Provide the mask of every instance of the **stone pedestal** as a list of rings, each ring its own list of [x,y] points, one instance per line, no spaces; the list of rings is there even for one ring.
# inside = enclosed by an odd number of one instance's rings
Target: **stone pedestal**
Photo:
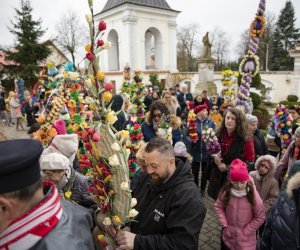
[[[196,62],[198,62],[198,82],[196,85],[195,90],[195,94],[200,94],[203,90],[207,90],[209,96],[212,96],[217,94],[217,88],[215,83],[214,82],[214,70],[215,60],[211,58],[212,59],[200,59]]]

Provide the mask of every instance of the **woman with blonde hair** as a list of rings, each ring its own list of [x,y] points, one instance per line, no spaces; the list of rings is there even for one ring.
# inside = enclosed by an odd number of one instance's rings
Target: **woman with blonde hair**
[[[169,113],[175,115],[179,117],[181,116],[181,109],[177,100],[177,98],[172,95],[170,91],[166,90],[165,90],[162,95],[162,99],[164,103],[167,107],[169,111]]]

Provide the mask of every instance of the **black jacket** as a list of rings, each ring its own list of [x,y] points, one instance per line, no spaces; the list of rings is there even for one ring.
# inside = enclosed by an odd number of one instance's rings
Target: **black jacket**
[[[221,189],[226,180],[228,173],[228,171],[222,172],[217,167],[214,162],[214,160],[211,156],[208,160],[208,169],[207,176],[210,181],[209,182],[208,189],[207,191],[209,196],[215,200],[217,199],[219,192]],[[222,156],[223,160],[222,160],[228,167],[234,159],[243,159],[244,144],[245,144],[243,139],[241,137],[237,136],[235,140],[232,144],[227,154]],[[219,137],[219,141],[221,144],[221,137]]]
[[[256,160],[259,156],[266,155],[269,153],[268,150],[268,148],[264,137],[260,132],[259,130],[256,130],[253,137],[254,141],[255,154],[255,158]]]
[[[136,208],[139,212],[138,216],[134,219],[139,222],[131,224],[131,231],[136,234],[134,242],[134,249],[148,250],[147,249],[181,250],[185,249],[194,250],[198,250],[198,241],[199,235],[204,219],[206,213],[206,209],[199,191],[194,182],[194,178],[191,172],[191,168],[189,164],[184,164],[181,160],[176,160],[176,169],[172,177],[165,183],[154,185],[151,184],[149,175],[143,173],[138,182],[135,190],[133,190],[133,195],[138,201]]]
[[[296,173],[288,182],[287,189],[282,191],[276,203],[273,207],[270,214],[267,219],[266,225],[263,233],[262,238],[259,249],[264,250],[270,249],[283,250],[293,250],[300,249],[299,220],[299,210],[300,206],[299,202],[300,198],[300,173]]]
[[[122,109],[123,103],[123,99],[121,95],[117,94],[113,95],[112,99],[110,103],[111,103],[111,110],[116,111],[114,112],[119,112],[117,115],[118,120],[113,124],[113,127],[118,131],[120,131],[124,129],[126,122],[126,118],[123,110]]]

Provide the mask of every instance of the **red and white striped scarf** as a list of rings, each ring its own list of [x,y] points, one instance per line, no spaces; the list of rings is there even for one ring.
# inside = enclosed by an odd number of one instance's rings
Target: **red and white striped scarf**
[[[10,224],[8,228],[4,232],[0,233],[0,250],[24,250],[28,249],[32,247],[40,240],[45,236],[56,226],[60,219],[62,215],[62,208],[59,195],[57,190],[54,184],[48,181],[49,182],[44,182],[44,188],[51,189],[51,193],[40,203],[34,207],[28,212]]]

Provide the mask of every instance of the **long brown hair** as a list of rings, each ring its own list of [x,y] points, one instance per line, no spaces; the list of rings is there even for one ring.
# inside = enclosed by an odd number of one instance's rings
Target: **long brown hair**
[[[238,136],[244,139],[245,140],[247,136],[246,121],[245,116],[242,112],[242,111],[236,108],[229,108],[225,110],[221,124],[216,134],[218,137],[226,130],[225,123],[225,118],[228,112],[232,113],[235,116],[236,120],[236,126],[235,130]]]
[[[226,207],[227,204],[228,205],[231,195],[230,192],[233,187],[233,186],[230,180],[228,179],[222,188],[219,193],[219,197],[221,197],[222,201]],[[256,204],[256,202],[254,194],[254,187],[252,182],[248,180],[246,188],[247,195],[247,199],[251,206],[254,207]]]

